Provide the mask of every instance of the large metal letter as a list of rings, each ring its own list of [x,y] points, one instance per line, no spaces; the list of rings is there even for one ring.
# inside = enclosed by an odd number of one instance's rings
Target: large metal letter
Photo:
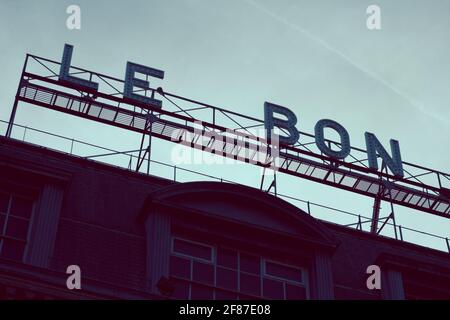
[[[399,145],[399,141],[391,139],[390,142],[392,157],[390,156],[379,141],[374,134],[367,132],[365,134],[366,145],[368,158],[369,167],[378,170],[377,153],[382,159],[386,165],[392,172],[395,176],[402,177],[404,175]]]
[[[139,73],[158,78],[163,80],[164,76],[164,71],[141,65],[130,62],[127,62],[126,73],[124,87],[124,96],[131,99],[148,104],[156,106],[160,108],[162,107],[162,102],[159,100],[137,94],[132,91],[134,86],[147,90],[149,89],[149,82],[144,80],[138,79],[134,77],[135,73]]]
[[[275,126],[281,129],[285,129],[289,132],[289,136],[278,136],[279,142],[284,144],[293,145],[298,141],[299,137],[299,133],[295,126],[297,122],[297,119],[295,115],[292,111],[285,107],[267,102],[265,102],[264,107],[265,113],[264,121],[266,132],[266,136],[269,141],[273,133],[271,132]],[[287,120],[280,119],[278,118],[274,118],[274,112],[286,116]]]
[[[69,74],[73,49],[73,45],[65,44],[60,68],[59,79],[74,83],[74,84],[96,90],[98,90],[98,83],[83,79],[72,76]]]
[[[343,126],[336,122],[332,120],[326,119],[322,119],[316,123],[315,128],[315,139],[317,147],[326,155],[335,158],[339,159],[343,159],[349,155],[351,150],[350,147],[350,143],[349,134]],[[339,134],[340,138],[340,145],[341,151],[336,151],[332,150],[325,142],[324,135],[324,128],[330,128],[335,130]]]

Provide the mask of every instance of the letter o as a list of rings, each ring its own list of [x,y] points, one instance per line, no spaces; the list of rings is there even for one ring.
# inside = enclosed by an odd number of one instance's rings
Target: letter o
[[[335,121],[327,119],[322,119],[317,122],[315,126],[315,141],[317,146],[321,152],[330,157],[339,159],[343,159],[349,155],[351,150],[350,143],[349,135],[346,129],[341,125]],[[330,128],[334,130],[339,134],[340,138],[340,143],[341,151],[336,151],[332,150],[325,142],[324,133],[324,128]]]

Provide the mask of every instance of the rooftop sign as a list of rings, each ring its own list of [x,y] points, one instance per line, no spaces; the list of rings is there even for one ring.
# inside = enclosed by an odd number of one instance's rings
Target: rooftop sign
[[[62,60],[58,61],[27,54],[9,122],[6,136],[10,138],[19,102],[25,103],[25,107],[38,106],[142,134],[140,149],[129,152],[139,152],[136,163],[136,171],[150,161],[151,144],[144,146],[144,140],[154,137],[261,167],[373,198],[374,204],[373,233],[377,230],[379,203],[383,201],[404,206],[450,219],[450,190],[445,187],[450,181],[450,174],[402,161],[399,144],[396,140],[390,140],[390,148],[385,147],[373,133],[365,132],[366,150],[351,146],[349,134],[343,126],[333,120],[323,119],[316,122],[314,135],[297,130],[297,117],[290,109],[267,101],[264,105],[264,120],[259,119],[167,92],[160,88],[151,88],[150,79],[164,79],[163,71],[128,61],[124,80],[71,65],[73,46],[65,45]],[[335,141],[325,137],[327,129],[335,131],[339,138]],[[262,133],[256,134],[250,130],[260,128]],[[148,174],[150,165],[146,165]]]
[[[291,110],[286,107],[267,102],[264,105],[264,125],[266,129],[266,139],[269,141],[275,140],[284,145],[295,145],[299,139],[299,132],[295,126],[297,122],[297,117]],[[349,135],[346,129],[340,124],[335,121],[327,119],[322,119],[317,122],[315,126],[315,141],[318,148],[325,155],[333,159],[344,159],[350,154],[351,148]],[[164,71],[131,62],[127,62],[123,91],[123,96],[136,102],[148,104],[158,108],[162,108],[162,102],[156,99],[135,93],[134,87],[146,90],[151,89],[148,81],[143,80],[136,78],[136,74],[162,79],[164,78]],[[369,167],[375,170],[379,170],[378,161],[378,156],[396,177],[404,177],[402,161],[399,144],[397,140],[390,140],[390,144],[391,154],[387,151],[374,134],[367,132],[365,134],[366,147]],[[60,80],[73,83],[94,90],[98,90],[99,84],[92,81],[79,78],[69,74],[73,49],[73,46],[66,44],[64,48],[59,75]],[[334,150],[326,143],[325,134],[326,127],[333,130],[340,136],[340,150]],[[275,127],[289,133],[286,135],[281,135],[273,139]],[[280,115],[285,117],[285,119],[279,118]]]

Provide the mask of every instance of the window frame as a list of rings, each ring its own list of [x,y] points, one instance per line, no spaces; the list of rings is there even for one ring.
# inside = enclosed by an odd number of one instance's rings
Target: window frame
[[[280,280],[286,282],[288,282],[295,285],[301,285],[306,286],[306,281],[303,279],[307,279],[307,270],[303,267],[297,266],[282,262],[279,262],[269,258],[263,258],[263,276],[276,280]],[[266,273],[266,264],[267,262],[287,267],[294,269],[298,269],[301,273],[302,277],[302,282],[300,282],[276,276]]]
[[[13,191],[9,191],[2,188],[0,189],[0,193],[8,197],[8,203],[7,212],[1,212],[0,214],[4,216],[5,218],[3,229],[0,232],[0,258],[3,258],[2,254],[4,242],[4,240],[8,240],[22,243],[24,246],[23,252],[20,260],[16,260],[22,262],[23,262],[27,254],[30,241],[32,225],[33,224],[36,208],[36,201],[35,197],[28,195],[21,194]],[[24,239],[14,237],[6,235],[9,219],[11,217],[28,222],[27,233]],[[11,209],[13,198],[19,198],[29,200],[32,202],[30,217],[26,218],[14,215],[11,214]]]
[[[310,298],[309,273],[306,267],[293,265],[283,262],[277,261],[272,258],[267,258],[261,254],[257,254],[245,250],[241,250],[227,246],[204,243],[179,236],[171,236],[171,246],[170,255],[171,255],[189,260],[190,266],[190,279],[188,280],[174,276],[174,278],[189,284],[188,300],[192,298],[192,284],[205,286],[213,289],[213,299],[216,300],[216,290],[224,291],[235,294],[238,299],[242,296],[248,296],[261,299],[265,299],[263,285],[265,279],[276,280],[282,283],[283,287],[283,300],[286,300],[286,288],[287,284],[305,288],[306,294],[306,299],[309,300]],[[174,251],[174,244],[175,240],[179,240],[198,245],[211,248],[211,260],[206,260],[198,257],[192,256]],[[276,264],[301,270],[302,282],[298,282],[266,274],[266,262],[270,262]],[[214,277],[212,285],[201,283],[193,279],[194,267],[194,261],[210,264],[213,267]],[[236,291],[217,286],[217,269],[219,268],[236,272],[237,280]],[[241,273],[248,275],[259,277],[260,287],[260,295],[254,295],[241,292]],[[237,252],[237,269],[217,264],[217,250],[220,248]],[[259,257],[259,275],[241,270],[241,254]]]
[[[173,236],[171,240],[171,254],[182,257],[196,260],[200,262],[206,262],[211,264],[215,264],[216,257],[215,252],[215,247],[210,245],[188,239]],[[183,241],[186,242],[205,247],[209,247],[211,250],[211,259],[209,260],[186,254],[181,253],[174,250],[175,240]]]
[[[306,294],[306,299],[309,300],[310,298],[309,274],[309,273],[306,267],[292,265],[284,262],[280,262],[269,258],[263,258],[262,272],[263,272],[262,276],[263,280],[265,278],[276,280],[283,282],[284,299],[286,300],[286,284],[289,284],[305,288]],[[271,275],[266,273],[266,262],[301,270],[302,276],[302,282],[298,282],[293,280],[283,278]]]

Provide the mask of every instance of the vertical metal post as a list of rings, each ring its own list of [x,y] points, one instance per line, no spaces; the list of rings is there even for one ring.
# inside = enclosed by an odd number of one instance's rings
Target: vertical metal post
[[[450,243],[448,238],[446,238],[446,242],[448,250],[449,254],[450,252]]]
[[[274,171],[274,181],[273,179],[274,187],[274,191],[276,197],[277,195],[277,184],[276,175],[276,171]]]
[[[266,169],[267,168],[263,167],[263,171],[261,177],[260,191],[261,190],[263,190],[263,188],[265,177],[265,173]]]
[[[153,111],[150,112],[149,118],[150,124],[148,132],[148,145],[147,150],[148,154],[147,163],[147,174],[151,173],[150,172],[151,156],[152,137],[152,133],[153,117]],[[154,94],[154,91],[152,91],[152,94]]]
[[[398,239],[397,228],[396,224],[395,215],[393,204],[392,202],[390,203],[391,209],[390,218],[392,218],[395,235],[395,238]]]
[[[442,188],[442,185],[439,172],[436,173],[438,182],[440,188]]]
[[[400,238],[402,242],[403,240],[402,227],[403,226],[399,225],[399,228]]]
[[[147,169],[146,171],[148,175],[150,171],[151,158],[152,130],[152,122],[153,124],[152,117],[153,113],[152,111],[151,115],[147,113],[148,119],[146,123],[144,133],[142,133],[142,135],[140,147],[136,166],[136,170],[138,173],[142,164],[146,158],[147,156]],[[143,147],[145,143],[145,139],[148,134],[148,145],[146,148],[144,153],[142,154]],[[145,131],[148,130],[148,132]]]
[[[148,157],[147,174],[151,173],[150,172],[151,156],[152,134],[151,133],[152,127],[152,123],[151,121],[150,128],[148,136],[148,145],[147,149],[148,151]]]
[[[8,124],[7,130],[5,136],[9,138],[11,137],[12,130],[14,125],[14,121],[16,113],[18,103],[18,99],[16,95],[16,97],[13,106],[13,107]],[[19,87],[20,89],[20,84]]]
[[[362,224],[361,217],[362,216],[358,215],[358,221],[356,229],[362,230]]]
[[[29,56],[27,53],[26,58],[23,67],[22,72],[19,83],[15,98],[8,125],[7,130],[5,136],[9,138],[11,137],[13,127],[17,109],[18,105],[18,100],[20,93],[21,86],[28,61]]]
[[[395,218],[394,212],[392,212],[390,216],[390,218],[392,218],[395,235],[395,238],[398,240],[397,228]]]
[[[128,168],[130,171],[132,168],[132,156],[130,153],[130,156]]]
[[[140,147],[138,156],[137,161],[136,168],[136,172],[139,172],[142,161],[141,159],[145,156],[145,152],[143,156],[142,153],[143,147],[145,140],[145,133],[143,133],[141,139]]]
[[[372,217],[371,228],[370,232],[377,235],[379,217],[381,201],[382,200],[378,197],[377,196],[374,200],[373,212]]]

